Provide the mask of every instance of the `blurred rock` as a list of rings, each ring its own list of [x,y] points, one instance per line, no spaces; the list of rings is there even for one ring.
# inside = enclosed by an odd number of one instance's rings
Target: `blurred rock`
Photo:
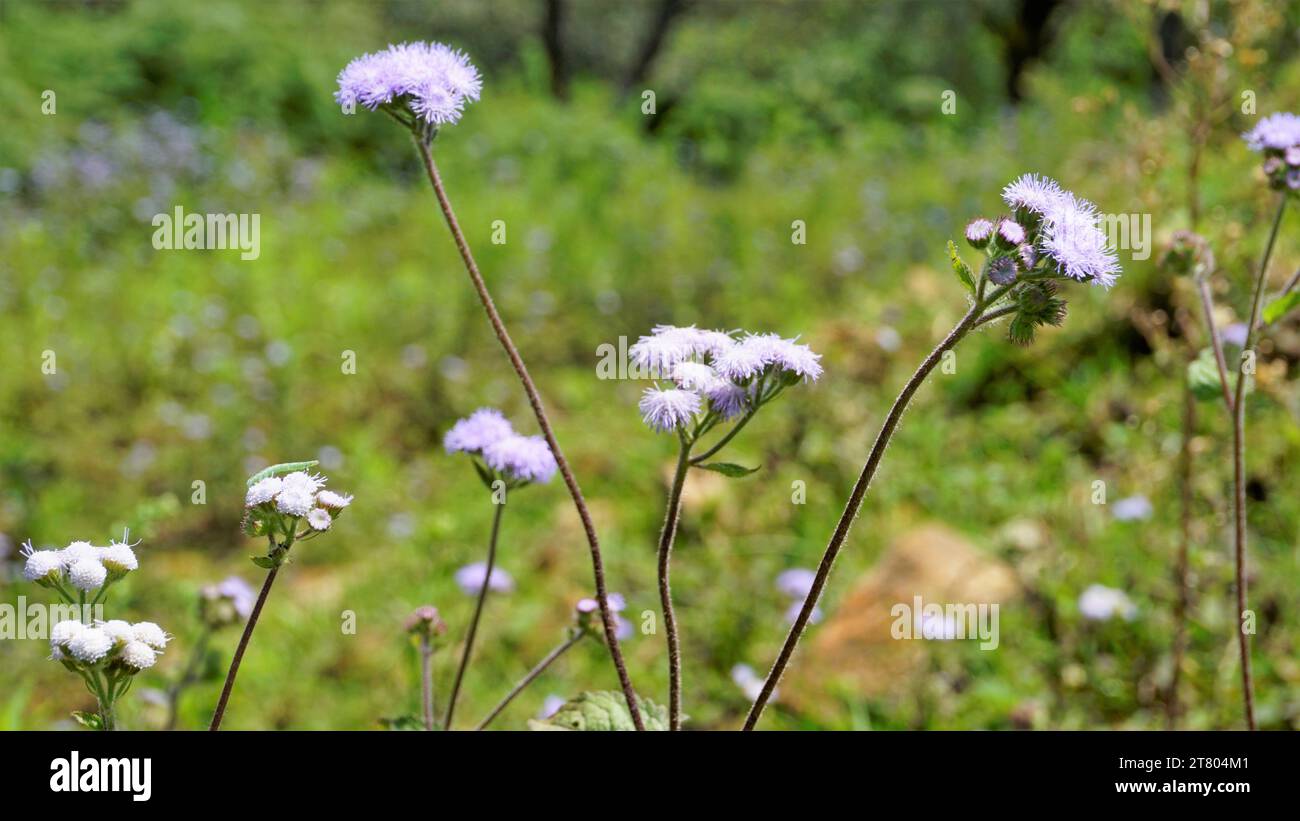
[[[828,692],[863,698],[872,698],[907,690],[915,684],[915,677],[923,670],[928,641],[893,639],[891,607],[902,602],[910,607],[916,595],[926,603],[1005,603],[1019,594],[1014,574],[1008,565],[982,552],[966,539],[942,525],[924,525],[899,537],[872,569],[859,578],[825,624],[808,636],[782,684],[782,701],[797,711],[825,720],[841,709],[839,699],[827,698]]]

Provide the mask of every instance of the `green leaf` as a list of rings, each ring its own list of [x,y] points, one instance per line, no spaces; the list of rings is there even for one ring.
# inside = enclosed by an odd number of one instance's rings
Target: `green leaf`
[[[308,469],[319,464],[318,459],[300,462],[282,463],[270,466],[250,477],[246,482],[249,487],[266,478]]]
[[[956,245],[951,239],[948,243],[948,250],[952,267],[954,272],[962,283],[970,293],[974,294],[975,290],[975,285],[974,276],[972,270],[961,258],[958,254]]]
[[[83,727],[93,730],[99,730],[103,729],[102,719],[98,714],[89,712],[79,711],[73,711],[71,715],[74,720]]]
[[[581,694],[568,702],[546,720],[530,720],[528,724],[529,730],[542,731],[630,731],[635,729],[623,692],[611,691],[589,691]],[[668,709],[642,697],[639,701],[641,715],[646,730],[668,730]]]
[[[380,718],[379,723],[385,730],[396,731],[421,731],[425,729],[422,721],[414,716],[408,715]]]
[[[708,463],[697,465],[696,467],[720,473],[726,476],[734,478],[740,478],[751,474],[758,471],[760,468],[749,468],[739,465],[731,463]]]
[[[253,556],[250,557],[254,564],[261,568],[269,570],[277,566],[276,560],[269,556]]]
[[[1215,361],[1213,353],[1209,347],[1201,351],[1196,359],[1189,363],[1187,370],[1188,386],[1194,396],[1201,400],[1213,400],[1221,395],[1222,384]]]
[[[1281,318],[1292,309],[1300,304],[1300,290],[1294,290],[1268,304],[1263,311],[1263,317],[1266,324],[1271,324]]]
[[[472,463],[482,482],[485,487],[490,490],[494,490],[493,485],[496,479],[496,477],[491,470],[481,463],[475,458]]]

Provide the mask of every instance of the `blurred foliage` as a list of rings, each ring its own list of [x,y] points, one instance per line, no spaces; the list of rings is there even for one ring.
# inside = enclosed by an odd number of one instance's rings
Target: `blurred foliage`
[[[17,576],[16,545],[142,535],[141,567],[110,596],[115,614],[160,622],[178,638],[122,706],[127,727],[159,723],[159,698],[198,638],[197,589],[232,572],[261,581],[238,527],[245,476],[273,462],[310,458],[357,502],[328,539],[305,546],[279,582],[243,665],[225,725],[232,728],[375,728],[382,717],[418,712],[416,655],[399,624],[415,605],[435,603],[458,637],[473,605],[452,579],[455,568],[482,558],[492,509],[469,464],[441,452],[441,434],[480,404],[501,406],[522,431],[533,428],[528,407],[471,291],[409,143],[383,116],[342,116],[331,100],[334,76],[350,57],[393,41],[436,37],[467,49],[486,74],[486,95],[435,146],[446,184],[497,301],[526,357],[597,520],[613,588],[626,595],[633,624],[658,611],[653,553],[674,446],[639,423],[636,383],[593,379],[598,347],[664,322],[795,333],[825,355],[826,377],[768,409],[728,451],[729,460],[764,468],[744,482],[693,474],[673,566],[692,728],[736,727],[750,702],[729,676],[738,662],[765,671],[786,632],[776,573],[816,562],[893,392],[965,308],[945,250],[972,216],[998,213],[1000,186],[1026,169],[1048,174],[1110,211],[1153,214],[1157,245],[1190,223],[1191,181],[1202,201],[1199,229],[1214,245],[1224,323],[1242,315],[1272,202],[1238,134],[1255,119],[1239,107],[1250,90],[1261,114],[1300,107],[1296,3],[1067,3],[1052,15],[1050,47],[1026,69],[1021,103],[1009,105],[1003,43],[1015,2],[696,2],[678,19],[645,83],[658,97],[653,118],[619,87],[655,4],[571,2],[566,26],[575,81],[568,102],[553,100],[538,30],[541,2],[12,2],[0,6],[0,283],[0,508],[0,602],[44,593]],[[1001,648],[987,653],[966,642],[932,647],[929,674],[869,700],[827,684],[834,721],[773,709],[765,727],[1160,727],[1171,658],[1173,571],[1179,528],[1176,466],[1188,350],[1177,317],[1191,305],[1187,285],[1124,253],[1125,274],[1114,291],[1068,290],[1069,318],[1022,349],[998,325],[962,344],[956,374],[935,375],[903,422],[826,593],[827,613],[898,535],[937,518],[1013,568],[1029,593],[1003,612]],[[1296,542],[1300,327],[1286,319],[1266,341],[1250,412],[1252,602],[1261,615],[1255,654],[1259,718],[1267,728],[1300,724]],[[560,482],[513,498],[503,524],[502,560],[517,590],[491,600],[459,714],[477,719],[558,640],[591,580],[584,537]],[[1183,689],[1187,727],[1240,727],[1240,697],[1232,632],[1228,426],[1205,404],[1195,438],[1194,604]],[[48,661],[44,642],[0,641],[0,722],[6,727],[70,726],[70,710],[91,708],[81,684]],[[174,209],[261,214],[261,254],[154,251],[151,216]],[[523,728],[545,698],[618,687],[604,648],[591,641],[572,650],[509,708],[495,726]],[[637,690],[664,702],[667,677],[662,635],[637,635],[625,644]],[[1140,608],[1135,622],[1085,623],[1076,598],[1092,582],[1124,589]],[[1163,15],[1178,11],[1201,39],[1172,59],[1173,87],[1153,68],[1150,46]],[[1118,522],[1089,496],[1099,478],[1114,499],[1145,493],[1156,511],[1147,521]],[[1184,91],[1220,84],[1195,176],[1190,124],[1204,118]],[[180,727],[204,726],[220,685],[208,679],[184,697]],[[1274,283],[1300,263],[1294,230],[1283,230]],[[437,692],[448,692],[455,651],[436,656]],[[56,91],[57,115],[41,114],[43,90]],[[807,244],[789,242],[793,220],[807,224]],[[56,352],[57,374],[41,373],[43,351]],[[794,481],[806,482],[806,504],[790,504]],[[490,242],[493,220],[507,224],[505,244]],[[357,373],[341,372],[344,352],[356,352]],[[940,109],[946,89],[956,90],[956,113]]]

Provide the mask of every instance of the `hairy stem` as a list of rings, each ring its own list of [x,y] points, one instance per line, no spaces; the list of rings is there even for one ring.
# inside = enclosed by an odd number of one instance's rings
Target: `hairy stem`
[[[635,693],[625,665],[616,633],[616,623],[609,605],[602,556],[594,525],[579,486],[556,439],[537,390],[516,347],[499,315],[457,220],[444,188],[428,142],[416,134],[415,142],[434,192],[477,295],[497,336],[524,388],[535,416],[556,462],[582,523],[589,546],[598,603],[606,642],[634,723],[638,730],[645,730]]]
[[[1247,352],[1253,351],[1268,267],[1287,201],[1287,195],[1284,191],[1279,197],[1279,203],[1256,279],[1249,322],[1247,326],[1247,337],[1240,361],[1233,405],[1233,440],[1235,559],[1237,614],[1237,636],[1240,655],[1245,714],[1248,729],[1257,729],[1254,707],[1254,691],[1251,665],[1249,637],[1245,631],[1247,604],[1246,573],[1245,568],[1247,541],[1245,455],[1245,386],[1247,374]]]
[[[491,578],[495,563],[500,524],[505,505],[493,503],[495,509],[489,542],[485,573],[477,599],[473,616],[469,626],[464,648],[451,692],[444,722],[444,730],[450,730],[464,675],[468,666],[481,616],[490,586]]]
[[[1193,509],[1193,459],[1190,442],[1195,432],[1196,399],[1186,378],[1183,378],[1183,408],[1179,471],[1180,499],[1180,533],[1175,574],[1177,597],[1174,611],[1175,633],[1172,651],[1172,671],[1166,701],[1168,729],[1176,728],[1181,712],[1179,693],[1180,678],[1187,639],[1187,617],[1190,601],[1189,563]]]
[[[576,644],[587,634],[585,630],[575,630],[566,640],[554,648],[526,674],[476,727],[475,730],[484,730],[510,703],[554,662],[569,649]]]
[[[669,497],[658,546],[658,583],[665,628],[670,676],[669,707],[669,730],[680,730],[682,690],[680,645],[672,599],[670,580],[671,553],[680,514],[680,501],[687,473],[691,464],[689,442],[683,438]]]
[[[985,303],[977,301],[944,339],[923,361],[902,389],[888,413],[821,560],[809,593],[745,721],[744,730],[753,730],[791,658],[822,592],[834,562],[847,536],[881,460],[910,400],[947,350],[952,349],[977,322]]]
[[[272,586],[280,568],[276,565],[269,570],[244,630],[234,655],[215,711],[209,727],[210,732],[219,730],[241,662]]]
[[[433,648],[430,636],[427,631],[420,635],[420,658],[422,703],[424,724],[425,730],[430,731],[434,729],[434,713],[432,667]]]
[[[730,442],[757,412],[758,406],[756,397],[754,406],[718,441],[704,452],[690,459],[690,465],[698,465],[714,455]]]

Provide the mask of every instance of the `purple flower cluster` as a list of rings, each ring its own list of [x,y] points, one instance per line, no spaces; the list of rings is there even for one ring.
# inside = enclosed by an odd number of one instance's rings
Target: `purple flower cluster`
[[[801,381],[816,381],[823,373],[819,355],[804,344],[772,334],[745,333],[738,338],[730,332],[661,325],[632,345],[628,352],[635,364],[674,384],[669,388],[647,388],[638,404],[645,424],[659,433],[682,428],[702,413],[724,420],[750,412],[780,389]]]
[[[1300,116],[1285,112],[1274,114],[1264,118],[1249,132],[1242,136],[1252,150],[1265,152],[1264,170],[1273,188],[1300,191]]]
[[[542,436],[525,436],[518,434],[498,410],[483,407],[467,417],[456,422],[444,437],[444,447],[448,453],[463,452],[480,457],[489,468],[509,481],[545,483],[552,479],[558,468],[554,455]]]
[[[416,42],[391,45],[385,50],[366,54],[351,61],[339,74],[336,101],[348,109],[359,103],[371,111],[383,106],[406,107],[417,117],[433,125],[454,124],[460,119],[465,103],[479,100],[482,88],[481,76],[466,55],[441,43]]]
[[[1110,288],[1121,274],[1118,259],[1105,234],[1099,227],[1100,215],[1094,204],[1064,189],[1052,179],[1033,174],[1025,174],[1007,185],[1002,192],[1004,201],[1015,211],[1015,218],[1001,218],[995,225],[989,220],[980,217],[967,225],[966,236],[972,246],[983,248],[993,239],[997,249],[1005,253],[994,257],[994,262],[1008,260],[1000,266],[992,265],[993,281],[999,285],[1014,281],[1016,272],[1027,273],[1046,260],[1060,275]]]

